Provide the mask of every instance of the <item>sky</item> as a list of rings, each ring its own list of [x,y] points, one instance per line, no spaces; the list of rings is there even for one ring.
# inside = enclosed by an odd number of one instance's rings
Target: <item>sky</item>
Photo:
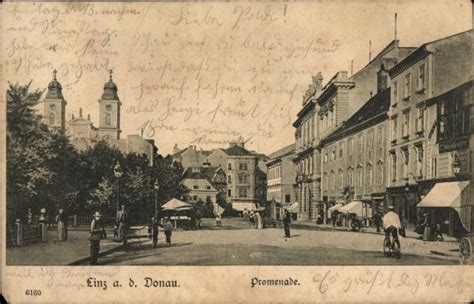
[[[327,1],[292,3],[279,2],[273,3],[149,3],[9,3],[2,5],[2,88],[9,82],[27,83],[32,79],[32,88],[44,89],[52,78],[52,71],[56,69],[67,101],[66,120],[78,115],[80,107],[98,127],[99,101],[111,68],[122,105],[121,118],[122,136],[142,133],[145,138],[154,138],[160,153],[168,154],[176,143],[181,149],[191,144],[204,149],[228,146],[228,142],[243,139],[248,149],[268,154],[294,142],[293,122],[302,105],[302,97],[311,82],[311,76],[321,72],[325,83],[338,71],[349,71],[353,59],[354,73],[369,62],[369,40],[373,57],[394,39],[394,14],[397,13],[397,36],[401,46],[415,46],[472,28],[472,7],[470,1]]]

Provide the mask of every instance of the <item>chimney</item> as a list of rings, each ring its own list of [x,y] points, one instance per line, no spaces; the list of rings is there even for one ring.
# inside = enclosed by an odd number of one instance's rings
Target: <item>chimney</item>
[[[82,108],[80,108],[79,111],[79,117],[82,118]]]
[[[385,68],[384,64],[382,64],[379,71],[377,73],[377,93],[387,88],[388,76],[388,72]]]
[[[210,162],[209,162],[207,158],[205,162],[204,162],[202,167],[205,168],[207,168],[211,166]]]

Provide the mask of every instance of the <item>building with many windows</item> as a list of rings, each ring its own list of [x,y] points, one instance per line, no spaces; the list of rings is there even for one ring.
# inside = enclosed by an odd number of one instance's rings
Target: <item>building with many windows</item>
[[[267,162],[267,199],[271,204],[270,214],[273,219],[283,219],[283,212],[284,208],[289,208],[296,203],[294,186],[296,174],[296,170],[293,161],[295,148],[295,144],[291,144],[269,155],[269,159]]]
[[[337,72],[323,88],[321,74],[313,78],[314,93],[303,101],[303,107],[298,114],[296,120],[293,124],[296,130],[295,135],[295,156],[294,161],[297,167],[297,175],[296,179],[298,198],[300,205],[299,220],[314,220],[326,214],[328,198],[324,197],[321,191],[322,175],[321,165],[325,158],[336,158],[336,151],[332,151],[326,155],[322,155],[320,142],[336,130],[341,127],[351,114],[357,112],[377,91],[378,83],[377,74],[383,64],[385,69],[389,69],[411,52],[414,48],[399,47],[399,41],[395,40],[390,43],[362,69],[349,77],[346,71]],[[328,178],[330,174],[338,172],[327,172]]]
[[[264,205],[266,202],[266,173],[261,170],[258,165],[259,159],[257,155],[245,149],[244,143],[231,143],[229,148],[224,150],[227,154],[227,163],[226,167],[227,179],[227,194],[228,202],[232,203],[232,208],[238,211],[249,210],[254,210],[260,205]]]
[[[472,148],[470,148],[472,115],[473,50],[473,29],[431,42],[423,44],[389,71],[391,82],[390,132],[389,149],[390,160],[388,168],[389,176],[387,187],[390,202],[395,205],[403,220],[410,223],[415,223],[418,215],[427,211],[432,213],[431,219],[435,222],[449,222],[449,232],[453,233],[461,219],[465,229],[471,230],[473,226],[472,221],[473,209],[470,202],[474,202],[468,183],[461,183],[472,179]],[[446,195],[453,191],[451,182],[458,183],[456,202],[452,202]],[[434,196],[444,196],[443,202],[434,207],[432,198]],[[416,207],[424,207],[424,211]],[[452,209],[449,204],[454,204]]]

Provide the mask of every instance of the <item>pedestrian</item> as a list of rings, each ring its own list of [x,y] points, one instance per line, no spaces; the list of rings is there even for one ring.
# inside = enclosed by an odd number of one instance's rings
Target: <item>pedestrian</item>
[[[285,209],[284,212],[283,221],[285,236],[286,238],[290,238],[290,230],[291,216],[287,209]]]
[[[96,211],[91,222],[89,238],[90,242],[90,265],[96,265],[98,257],[100,250],[100,241],[102,238],[106,239],[107,237],[105,229],[102,222],[102,217],[100,212]]]
[[[154,216],[156,217],[152,217],[152,239],[153,247],[156,248],[157,246],[159,230],[159,220],[158,216]]]
[[[423,238],[424,241],[431,241],[432,238],[431,237],[432,232],[431,229],[431,218],[429,213],[425,213],[424,216],[424,221],[423,225],[424,229]]]
[[[217,227],[222,226],[222,219],[221,214],[217,214],[216,217],[216,225]]]
[[[381,230],[380,227],[382,223],[381,224],[382,219],[380,214],[377,210],[373,216],[373,220],[374,224],[376,227],[376,231],[378,234]]]
[[[167,218],[164,225],[165,234],[166,238],[166,242],[168,246],[171,246],[171,238],[172,234],[173,226],[169,217],[167,217]]]
[[[263,229],[263,222],[262,217],[259,211],[258,210],[255,214],[256,224],[256,229]]]
[[[65,240],[66,236],[65,235],[65,218],[64,211],[63,209],[59,209],[58,213],[56,216],[55,223],[56,221],[58,235],[57,239],[58,241],[62,241]]]
[[[338,211],[334,210],[336,211],[332,211],[331,215],[331,219],[333,227],[337,226],[336,225],[337,219],[337,215]]]
[[[127,236],[126,238],[128,225],[127,226],[128,220],[128,215],[125,209],[125,205],[121,205],[122,209],[117,214],[116,221],[116,225],[118,228],[118,239],[123,242],[125,246],[127,242]]]

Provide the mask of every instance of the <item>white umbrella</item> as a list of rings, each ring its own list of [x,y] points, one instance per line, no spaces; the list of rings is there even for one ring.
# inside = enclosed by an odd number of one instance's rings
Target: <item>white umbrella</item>
[[[191,205],[188,204],[182,201],[175,198],[173,198],[165,204],[162,207],[163,210],[180,210],[191,209]]]

